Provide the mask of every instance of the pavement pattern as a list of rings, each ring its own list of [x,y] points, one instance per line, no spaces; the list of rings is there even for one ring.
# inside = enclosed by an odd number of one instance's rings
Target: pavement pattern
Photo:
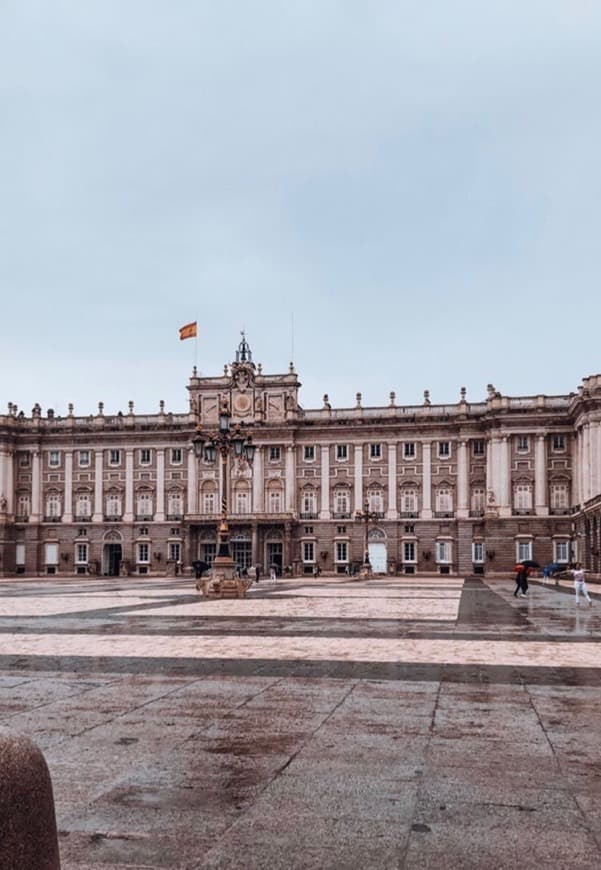
[[[530,584],[528,599],[514,598],[512,579],[412,577],[359,580],[323,577],[259,583],[244,600],[202,600],[189,579],[136,580],[107,578],[65,581],[30,579],[0,580],[0,730],[30,737],[43,750],[53,780],[62,870],[149,870],[154,868],[253,870],[332,870],[340,868],[476,868],[480,869],[601,868],[601,597],[592,586],[594,604],[576,607],[571,585]]]

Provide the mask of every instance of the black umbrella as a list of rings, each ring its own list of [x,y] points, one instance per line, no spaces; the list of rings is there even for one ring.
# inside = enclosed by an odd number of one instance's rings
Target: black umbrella
[[[536,561],[532,560],[523,560],[519,563],[522,565],[526,568],[540,568],[540,564]]]

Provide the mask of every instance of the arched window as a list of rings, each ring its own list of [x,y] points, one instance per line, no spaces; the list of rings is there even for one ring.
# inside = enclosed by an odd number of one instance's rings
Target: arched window
[[[207,514],[213,514],[217,513],[217,491],[215,483],[212,481],[203,485],[201,496],[202,513]]]
[[[532,494],[533,488],[531,483],[522,482],[515,485],[514,492],[514,509],[517,511],[523,512],[532,511]]]
[[[342,487],[337,487],[334,492],[334,514],[336,518],[350,518],[350,494],[348,488]]]
[[[435,511],[438,513],[447,514],[452,514],[453,510],[453,496],[451,488],[447,486],[442,486],[437,488],[435,493],[436,503]]]
[[[137,492],[136,503],[136,515],[138,519],[151,519],[153,515],[153,503],[152,492],[148,490],[140,490]]]
[[[401,490],[401,507],[400,509],[402,514],[415,514],[418,510],[418,506],[417,489],[414,487],[403,487]]]
[[[76,493],[75,502],[75,516],[77,520],[88,519],[91,517],[92,511],[91,494],[87,491],[81,491]]]
[[[368,508],[370,512],[374,512],[382,515],[384,511],[384,501],[382,489],[373,487],[369,490],[367,494]]]
[[[46,515],[48,518],[55,519],[60,518],[62,513],[62,509],[61,494],[54,492],[52,493],[48,493],[46,500]]]
[[[112,518],[120,518],[122,515],[122,500],[121,493],[117,491],[114,491],[107,494],[106,501],[106,516]]]
[[[307,488],[302,491],[301,502],[301,518],[309,519],[317,517],[317,494],[313,488]]]
[[[183,493],[179,490],[171,490],[168,494],[168,508],[167,512],[169,517],[174,519],[182,517],[184,512],[183,507]]]

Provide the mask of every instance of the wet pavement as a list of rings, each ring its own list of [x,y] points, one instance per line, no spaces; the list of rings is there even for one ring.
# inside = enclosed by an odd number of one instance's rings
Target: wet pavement
[[[254,586],[245,600],[203,600],[187,580],[0,580],[0,729],[32,738],[45,754],[53,781],[63,870],[104,870],[156,868],[257,870],[351,868],[521,868],[600,868],[601,861],[601,597],[592,586],[594,605],[576,608],[571,586],[531,584],[528,600],[513,598],[513,582],[445,577],[386,578],[363,581],[323,577],[318,580],[293,579]]]

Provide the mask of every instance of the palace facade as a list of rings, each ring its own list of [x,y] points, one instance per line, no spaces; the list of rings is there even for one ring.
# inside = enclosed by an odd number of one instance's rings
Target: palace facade
[[[332,408],[326,395],[321,408],[305,409],[299,404],[299,380],[292,364],[284,374],[264,374],[244,337],[232,361],[218,377],[202,377],[194,370],[188,385],[189,411],[178,414],[166,412],[162,401],[157,415],[137,415],[131,402],[127,414],[105,415],[102,402],[94,415],[60,417],[35,405],[29,417],[9,403],[7,415],[0,415],[0,576],[85,574],[149,576],[190,572],[195,559],[210,563],[214,557],[222,500],[226,498],[232,555],[241,568],[259,564],[294,573],[351,572],[363,561],[366,547],[375,572],[459,574],[511,572],[515,562],[529,557],[541,563],[581,560],[592,573],[601,573],[601,374],[589,377],[570,395],[515,397],[503,396],[490,385],[484,401],[468,402],[463,388],[456,404],[432,405],[426,392],[422,406],[398,405],[393,392],[386,407],[363,407],[360,393],[352,408]],[[233,455],[210,462],[195,454],[195,434],[216,431],[223,407],[256,445],[252,463]]]

